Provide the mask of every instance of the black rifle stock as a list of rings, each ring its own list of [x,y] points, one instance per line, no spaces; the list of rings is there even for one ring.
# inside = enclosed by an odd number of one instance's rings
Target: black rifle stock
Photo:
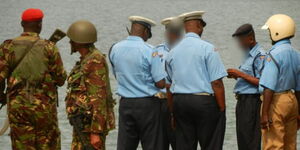
[[[52,35],[50,36],[49,41],[51,41],[55,43],[55,44],[66,36],[66,33],[59,29],[56,29]]]
[[[83,145],[83,150],[94,150],[93,146],[91,144],[87,138],[82,131],[84,127],[83,122],[84,115],[82,114],[77,114],[79,115],[75,115],[69,118],[70,120],[70,122],[74,129],[80,140]]]
[[[56,43],[55,44],[59,41],[63,39],[66,35],[66,33],[59,29],[56,29],[51,36],[50,35],[49,41]],[[57,104],[57,108],[59,106],[58,93],[56,98]]]

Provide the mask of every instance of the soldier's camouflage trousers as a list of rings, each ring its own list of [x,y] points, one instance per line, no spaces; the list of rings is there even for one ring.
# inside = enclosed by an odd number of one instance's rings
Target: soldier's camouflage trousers
[[[57,116],[57,112],[55,103],[51,104],[47,102],[41,102],[36,101],[33,103],[27,103],[22,100],[19,100],[23,98],[17,97],[14,99],[9,101],[8,110],[9,122],[10,120],[11,133],[12,149],[15,150],[61,150],[60,143],[60,132],[58,126]]]
[[[71,149],[74,150],[84,150],[83,147],[83,145],[79,137],[77,136],[75,131],[73,131],[73,137]],[[105,150],[105,145],[106,135],[100,135],[101,142],[102,142],[101,146],[96,149],[97,150]],[[83,134],[87,137],[85,139],[87,140],[86,143],[90,142],[90,133],[85,133]]]

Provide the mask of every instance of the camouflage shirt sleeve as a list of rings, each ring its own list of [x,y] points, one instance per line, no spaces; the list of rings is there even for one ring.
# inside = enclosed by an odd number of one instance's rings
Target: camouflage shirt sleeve
[[[4,82],[4,80],[8,77],[9,71],[9,66],[8,61],[9,47],[11,46],[11,42],[12,41],[8,40],[6,41],[2,44],[0,46],[0,82]]]
[[[62,86],[64,83],[66,79],[67,75],[65,70],[63,66],[63,64],[58,48],[51,42],[48,43],[47,48],[50,52],[50,65],[51,63],[50,71],[52,75],[54,80],[56,81],[56,85],[58,86]]]
[[[85,83],[87,90],[87,97],[89,100],[92,107],[91,111],[92,115],[92,119],[91,124],[90,131],[94,133],[100,133],[105,131],[106,127],[106,117],[107,99],[107,85],[108,87],[106,80],[109,80],[106,74],[107,72],[105,65],[106,61],[103,57],[99,55],[89,60],[88,60],[84,67],[84,71],[88,73],[86,76]]]

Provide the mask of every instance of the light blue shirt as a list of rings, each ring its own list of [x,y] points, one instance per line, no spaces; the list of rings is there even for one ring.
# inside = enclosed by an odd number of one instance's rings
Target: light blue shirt
[[[299,52],[295,51],[291,44],[290,40],[282,40],[274,44],[269,52],[274,58],[278,64],[279,66],[279,70],[277,67],[273,59],[268,55],[265,62],[263,71],[260,80],[260,84],[263,88],[267,88],[275,92],[282,92],[293,89],[299,91],[300,89],[300,84],[299,80],[300,74],[299,69],[300,71],[300,62]],[[262,88],[260,88],[260,92],[264,92]]]
[[[257,78],[260,78],[261,73],[264,60],[265,56],[265,53],[263,49],[260,44],[256,44],[249,52],[246,57],[244,61],[239,68],[240,71],[247,74]],[[234,89],[234,93],[241,94],[259,94],[259,87],[252,84],[241,78],[238,78]]]
[[[221,60],[219,54],[215,50],[214,46],[207,42],[200,39],[200,36],[194,33],[187,33],[183,39],[171,50],[166,60],[167,72],[171,81],[171,92],[174,93],[192,94],[195,93],[208,93],[212,94],[214,93],[212,89],[211,82],[222,78],[228,75]]]
[[[148,44],[144,42],[142,38],[135,36],[129,36],[128,38],[114,45],[110,53],[110,59],[113,65],[113,70],[115,75],[118,82],[118,87],[117,91],[118,95],[128,98],[135,98],[152,96],[159,92],[159,89],[155,87],[155,83],[165,78],[166,76],[165,70],[163,67],[162,62],[157,52]]]
[[[169,53],[170,49],[167,43],[163,43],[161,44],[156,47],[156,49],[158,52],[159,58],[160,56],[162,63],[163,61],[163,68],[165,68],[165,61]],[[161,89],[160,91],[164,93],[166,93],[166,89]]]

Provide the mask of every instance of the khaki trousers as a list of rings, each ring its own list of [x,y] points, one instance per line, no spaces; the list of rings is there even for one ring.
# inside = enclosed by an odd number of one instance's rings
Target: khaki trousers
[[[289,91],[290,92],[276,93],[274,94],[272,103],[271,103],[270,107],[270,111],[269,118],[272,119],[273,123],[270,127],[269,129],[263,130],[262,129],[263,150],[296,150],[297,127],[298,105],[297,100],[293,92]]]

